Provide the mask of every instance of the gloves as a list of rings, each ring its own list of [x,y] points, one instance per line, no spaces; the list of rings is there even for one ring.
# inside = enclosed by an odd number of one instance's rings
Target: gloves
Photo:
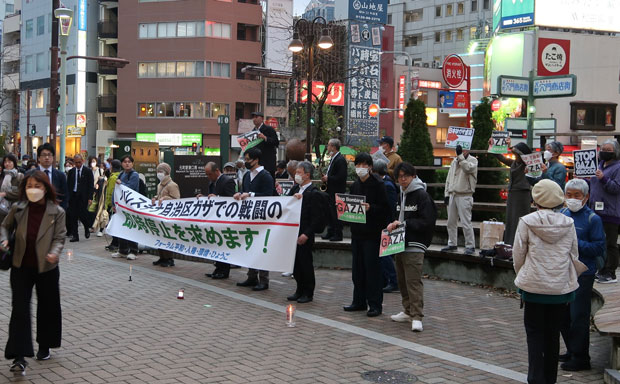
[[[445,196],[444,198],[444,202],[447,207],[449,204],[450,198],[449,196]]]
[[[463,150],[461,145],[457,145],[455,149],[456,151],[456,155],[459,156],[463,153]]]

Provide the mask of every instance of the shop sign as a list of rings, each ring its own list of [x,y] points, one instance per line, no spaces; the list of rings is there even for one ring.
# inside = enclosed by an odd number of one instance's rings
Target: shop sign
[[[176,146],[191,147],[193,143],[197,143],[198,147],[202,146],[202,134],[193,134],[171,133],[136,133],[136,141],[158,142],[160,146],[169,147]]]

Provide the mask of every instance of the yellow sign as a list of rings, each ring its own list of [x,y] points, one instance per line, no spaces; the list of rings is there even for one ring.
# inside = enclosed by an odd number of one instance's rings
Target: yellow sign
[[[438,109],[436,108],[427,107],[425,111],[427,116],[427,125],[430,126],[436,126],[437,124],[438,113]]]
[[[85,135],[85,128],[83,127],[77,127],[73,125],[70,125],[66,127],[66,137],[80,137]]]

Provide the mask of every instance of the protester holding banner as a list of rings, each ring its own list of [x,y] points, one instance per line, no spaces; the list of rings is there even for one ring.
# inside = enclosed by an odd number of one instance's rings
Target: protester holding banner
[[[426,185],[418,178],[415,167],[406,161],[396,167],[395,172],[400,188],[400,196],[398,209],[398,219],[388,225],[386,230],[391,231],[401,224],[405,222],[405,252],[395,255],[396,267],[404,311],[390,317],[394,322],[407,322],[411,321],[412,331],[420,333],[423,329],[422,319],[423,315],[423,289],[422,274],[424,255],[433,237],[437,215],[437,210],[431,197],[426,190]]]
[[[121,159],[121,164],[123,169],[116,181],[116,185],[123,185],[137,192],[139,191],[139,174],[133,169],[134,161],[133,157],[130,155],[124,155]],[[130,260],[135,260],[138,251],[137,244],[134,242],[123,238],[119,238],[118,252],[112,254],[112,258],[124,257]]]
[[[617,242],[618,236],[618,230],[620,223],[620,160],[620,147],[617,141],[612,139],[608,139],[603,142],[599,154],[599,166],[595,176],[590,178],[590,198],[589,203],[590,207],[601,217],[606,236],[606,242],[607,258],[604,267],[598,271],[596,279],[600,283],[617,283],[616,270],[618,266],[619,250]]]
[[[383,153],[387,158],[389,162],[387,166],[389,176],[394,179],[394,169],[398,164],[402,163],[402,159],[397,153],[394,148],[394,141],[392,137],[388,136],[383,136],[379,141],[380,148],[382,149]]]
[[[352,304],[344,307],[344,311],[364,311],[368,309],[367,316],[372,317],[379,316],[382,312],[382,303],[383,299],[381,270],[379,256],[381,233],[392,218],[384,182],[371,173],[373,164],[372,157],[367,153],[363,152],[356,155],[355,164],[357,177],[350,189],[351,194],[365,197],[366,223],[351,223],[352,273],[352,278],[354,287]]]
[[[338,219],[336,210],[335,197],[335,193],[344,193],[346,189],[347,171],[347,161],[340,152],[341,143],[339,139],[331,138],[328,143],[327,149],[331,157],[326,173],[321,178],[322,182],[326,184],[326,193],[329,195],[331,212],[330,213],[330,222],[326,234],[322,236],[322,239],[332,241],[341,241],[343,237],[342,229],[344,225]]]
[[[157,194],[152,200],[152,205],[161,205],[163,201],[177,199],[181,198],[179,186],[170,178],[171,166],[165,163],[161,163],[156,167],[157,177],[160,182],[157,187]],[[160,249],[158,251],[160,257],[158,260],[153,262],[153,265],[158,265],[162,267],[167,267],[174,266],[174,252],[168,250]]]
[[[392,217],[397,217],[396,208],[399,195],[396,187],[393,181],[388,174],[387,163],[383,160],[373,160],[373,172],[380,176],[385,185],[390,209],[392,213]],[[397,276],[392,255],[380,258],[381,267],[384,280],[383,291],[385,293],[399,292]]]
[[[559,162],[559,157],[563,152],[564,148],[563,144],[557,141],[552,141],[554,142],[547,143],[543,155],[544,160],[547,162],[546,166],[543,166],[542,171],[543,172],[541,176],[537,178],[527,178],[533,186],[538,180],[547,179],[554,181],[563,189],[566,181],[566,169],[564,165]]]
[[[512,245],[514,241],[515,234],[518,224],[520,218],[530,213],[531,209],[531,197],[530,192],[531,186],[526,177],[526,166],[524,162],[521,158],[521,155],[533,153],[526,143],[521,142],[510,148],[515,157],[515,161],[500,154],[494,154],[499,161],[510,167],[510,172],[508,190],[508,196],[506,210],[506,228],[504,234],[504,243]],[[508,138],[507,143],[510,147],[510,138]],[[492,145],[492,139],[488,142]]]
[[[118,160],[114,159],[110,162],[111,166],[111,172],[107,182],[107,185],[105,191],[105,208],[107,211],[110,218],[114,212],[113,209],[113,200],[116,181],[120,175],[122,169],[121,162]],[[113,237],[109,245],[104,248],[109,251],[118,251],[119,237]]]
[[[298,165],[295,175],[295,181],[296,185],[291,189],[288,195],[293,196],[299,199],[303,197],[301,211],[299,232],[297,243],[293,273],[297,286],[295,293],[286,299],[290,301],[296,301],[300,303],[312,302],[315,286],[315,279],[312,250],[314,242],[316,230],[320,229],[320,217],[313,212],[313,210],[319,209],[315,194],[319,191],[312,183],[312,177],[313,167],[311,163],[307,161],[302,161]]]
[[[238,200],[243,200],[249,197],[273,196],[274,182],[272,176],[263,166],[258,164],[262,154],[260,149],[254,147],[246,151],[244,155],[245,163],[245,168],[249,170],[245,175],[243,180],[242,191],[235,194],[234,198]],[[237,283],[237,286],[250,287],[255,291],[260,291],[268,289],[269,285],[269,271],[250,268],[248,271],[246,280],[242,282]]]
[[[264,116],[263,112],[252,112],[253,122],[255,126],[253,130],[261,132],[258,135],[263,141],[254,147],[261,151],[260,165],[264,166],[266,170],[270,173],[272,180],[275,180],[276,162],[276,154],[279,144],[279,140],[276,132],[273,127],[263,124]]]
[[[475,251],[475,239],[473,227],[471,222],[473,203],[473,194],[475,191],[477,180],[477,172],[478,160],[473,156],[471,156],[469,150],[464,150],[460,145],[456,145],[456,157],[452,162],[446,179],[444,193],[448,214],[447,228],[448,232],[448,245],[441,251],[452,251],[457,249],[458,229],[458,220],[460,219],[465,239],[465,254],[469,255],[473,255]]]

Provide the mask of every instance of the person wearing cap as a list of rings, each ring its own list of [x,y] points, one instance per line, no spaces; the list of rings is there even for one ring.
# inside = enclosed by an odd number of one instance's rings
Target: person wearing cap
[[[264,116],[263,112],[258,111],[256,112],[252,112],[253,122],[255,126],[253,130],[261,132],[258,135],[263,141],[254,147],[259,149],[262,154],[259,163],[261,165],[271,174],[273,180],[275,180],[276,162],[276,154],[279,143],[278,137],[274,128],[268,125],[264,124]]]
[[[528,383],[555,383],[557,379],[560,329],[564,321],[569,303],[575,300],[575,292],[579,287],[578,276],[589,268],[579,261],[578,242],[574,221],[559,211],[564,203],[564,193],[557,183],[544,178],[532,188],[532,196],[538,210],[520,218],[513,246],[514,269],[516,273],[515,284],[519,291],[524,308],[524,320],[528,349]]]
[[[545,145],[545,150],[543,154],[543,157],[546,162],[542,168],[542,175],[537,178],[528,178],[528,179],[532,185],[543,179],[548,179],[556,182],[563,190],[566,180],[566,174],[567,172],[565,166],[559,162],[559,157],[563,152],[564,148],[563,144],[557,141],[553,141]]]
[[[152,198],[152,205],[161,205],[163,201],[167,200],[180,199],[180,190],[178,184],[173,181],[170,176],[171,168],[167,163],[161,163],[156,167],[157,177],[160,182],[157,187],[157,192],[156,196]],[[153,265],[157,265],[164,267],[174,266],[174,252],[160,248],[157,253],[161,256],[158,260],[153,262]]]
[[[383,136],[379,141],[380,148],[389,161],[388,166],[388,173],[391,178],[394,179],[394,170],[398,164],[402,163],[402,158],[398,155],[394,149],[394,141],[392,137],[388,136]]]
[[[235,190],[238,191],[239,187],[239,185],[237,171],[236,167],[234,162],[226,162],[222,168],[222,173],[228,177],[232,179],[235,185]]]
[[[520,218],[530,213],[531,209],[531,194],[530,196],[531,185],[526,176],[526,166],[520,155],[531,154],[531,150],[526,144],[522,142],[510,147],[510,138],[508,138],[507,143],[515,157],[514,161],[500,154],[494,154],[499,161],[510,167],[510,172],[508,190],[508,197],[506,205],[506,225],[503,240],[505,244],[513,244],[515,234]],[[489,140],[490,144],[492,144],[492,140]]]

